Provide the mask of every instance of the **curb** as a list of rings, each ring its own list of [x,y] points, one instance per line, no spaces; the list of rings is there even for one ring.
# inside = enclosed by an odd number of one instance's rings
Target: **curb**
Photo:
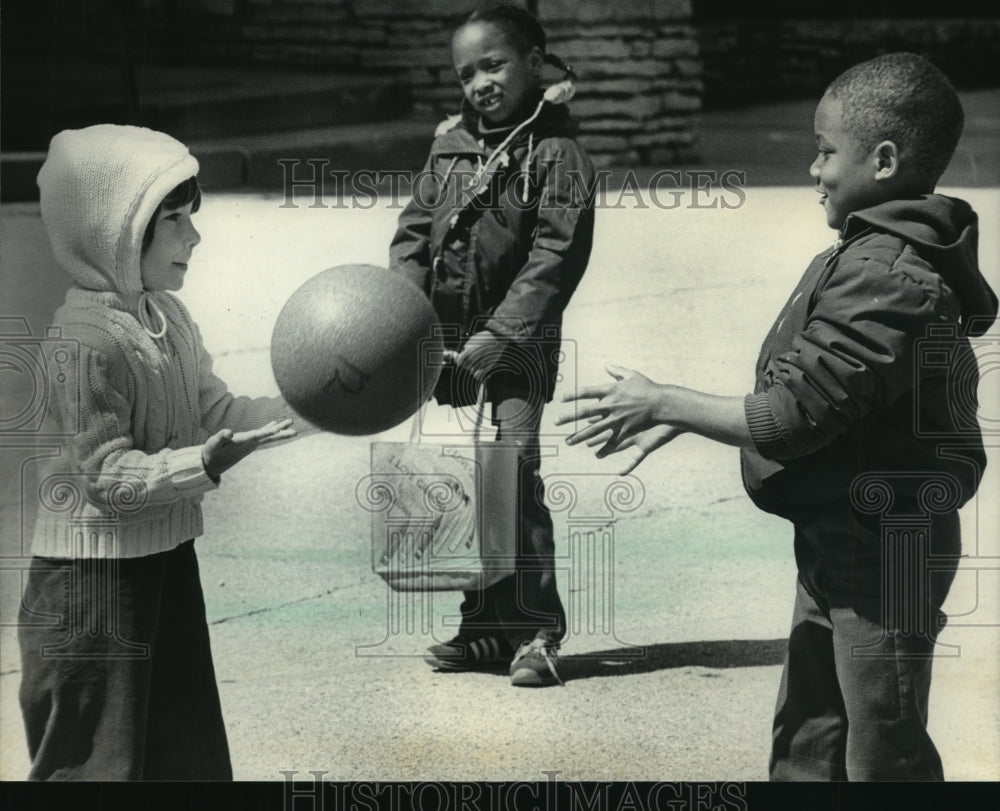
[[[200,163],[199,180],[206,189],[281,191],[288,182],[287,171],[308,186],[313,170],[298,166],[312,161],[331,178],[342,172],[418,170],[423,164],[430,146],[437,119],[404,119],[384,122],[221,139],[190,140],[188,147]],[[38,200],[36,177],[46,157],[45,151],[0,153],[0,202],[33,202]]]

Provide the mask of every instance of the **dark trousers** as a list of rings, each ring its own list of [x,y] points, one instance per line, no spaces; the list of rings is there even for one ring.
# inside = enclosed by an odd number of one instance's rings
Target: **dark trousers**
[[[465,592],[461,608],[462,619],[459,634],[472,637],[494,634],[506,639],[514,650],[524,641],[540,637],[557,644],[565,635],[566,619],[563,605],[557,590],[554,562],[555,544],[552,518],[544,502],[544,491],[540,476],[539,428],[543,409],[542,403],[525,395],[505,393],[494,402],[494,416],[500,441],[517,443],[519,460],[517,555],[515,573],[480,591]]]
[[[940,757],[926,730],[929,692],[935,640],[946,619],[940,608],[955,575],[948,556],[938,558],[936,578],[914,579],[925,587],[916,588],[891,572],[882,571],[882,593],[850,592],[830,586],[823,562],[817,561],[799,574],[792,624],[775,713],[769,773],[772,780],[851,781],[944,780]],[[958,550],[960,533],[955,513],[936,519],[932,528],[938,549]],[[811,526],[796,525],[796,546],[821,542],[824,531],[821,521]],[[850,530],[860,542],[879,544],[880,538],[868,529],[856,525]],[[929,568],[930,556],[909,560],[909,575]]]
[[[140,558],[114,560],[69,560],[34,558],[21,606],[19,636],[22,661],[21,705],[31,760],[30,780],[232,780],[232,770],[212,659],[194,542],[190,541],[171,551]]]

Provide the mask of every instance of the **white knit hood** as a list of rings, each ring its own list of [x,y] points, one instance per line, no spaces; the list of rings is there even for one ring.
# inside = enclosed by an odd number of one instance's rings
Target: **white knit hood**
[[[114,292],[130,297],[143,292],[140,265],[143,234],[158,205],[174,187],[198,173],[198,163],[185,146],[169,135],[140,127],[103,124],[59,133],[51,140],[48,156],[38,175],[41,215],[57,260],[80,287],[90,290]]]

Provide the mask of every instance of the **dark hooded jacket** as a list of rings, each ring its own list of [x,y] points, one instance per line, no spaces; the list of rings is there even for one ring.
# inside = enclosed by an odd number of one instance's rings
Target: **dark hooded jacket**
[[[755,393],[746,398],[746,414],[756,448],[742,451],[743,483],[754,502],[763,509],[794,520],[820,502],[865,500],[863,485],[876,473],[890,481],[894,498],[929,498],[928,485],[936,482],[939,509],[960,507],[976,493],[986,461],[976,412],[979,373],[972,343],[990,327],[997,314],[997,299],[979,271],[977,260],[977,216],[965,201],[934,194],[887,202],[849,215],[836,245],[813,260],[763,343],[756,370]]]
[[[562,314],[586,269],[592,245],[594,171],[590,160],[574,139],[575,123],[564,105],[545,104],[538,117],[489,163],[479,193],[475,193],[474,177],[512,128],[483,131],[469,109],[435,139],[425,166],[413,190],[414,197],[401,214],[390,250],[390,268],[406,275],[429,296],[444,330],[445,346],[458,350],[473,333],[486,329],[503,340],[504,356],[489,379],[492,398],[499,386],[513,386],[535,398],[551,401],[560,353]],[[472,380],[457,380],[446,367],[434,393],[439,402],[462,405],[475,400]]]

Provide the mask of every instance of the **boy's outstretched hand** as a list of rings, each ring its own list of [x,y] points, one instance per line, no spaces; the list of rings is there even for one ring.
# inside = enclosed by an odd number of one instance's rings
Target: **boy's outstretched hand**
[[[636,468],[649,454],[685,431],[681,428],[666,423],[661,406],[665,387],[655,383],[640,373],[618,366],[608,366],[607,370],[616,382],[598,386],[585,387],[563,397],[564,402],[596,400],[595,404],[579,407],[576,416],[559,417],[556,421],[557,426],[585,418],[590,424],[565,439],[570,446],[585,441],[588,447],[604,444],[596,453],[598,459],[635,446],[639,452],[620,474],[626,475]]]
[[[206,473],[217,482],[222,474],[262,445],[294,437],[296,433],[291,418],[273,421],[257,429],[235,433],[230,429],[223,429],[210,437],[203,447],[202,458]]]
[[[619,366],[608,366],[607,370],[615,382],[599,386],[585,387],[574,393],[564,396],[563,401],[596,400],[595,404],[579,407],[576,416],[568,415],[557,419],[556,425],[586,419],[590,424],[571,435],[565,440],[571,445],[586,442],[589,447],[604,443],[596,455],[600,458],[633,446],[640,452],[621,475],[627,474],[653,451],[669,442],[681,434],[691,432],[728,445],[744,448],[754,448],[754,443],[744,409],[744,397],[712,395],[673,385],[656,383],[637,372]]]

